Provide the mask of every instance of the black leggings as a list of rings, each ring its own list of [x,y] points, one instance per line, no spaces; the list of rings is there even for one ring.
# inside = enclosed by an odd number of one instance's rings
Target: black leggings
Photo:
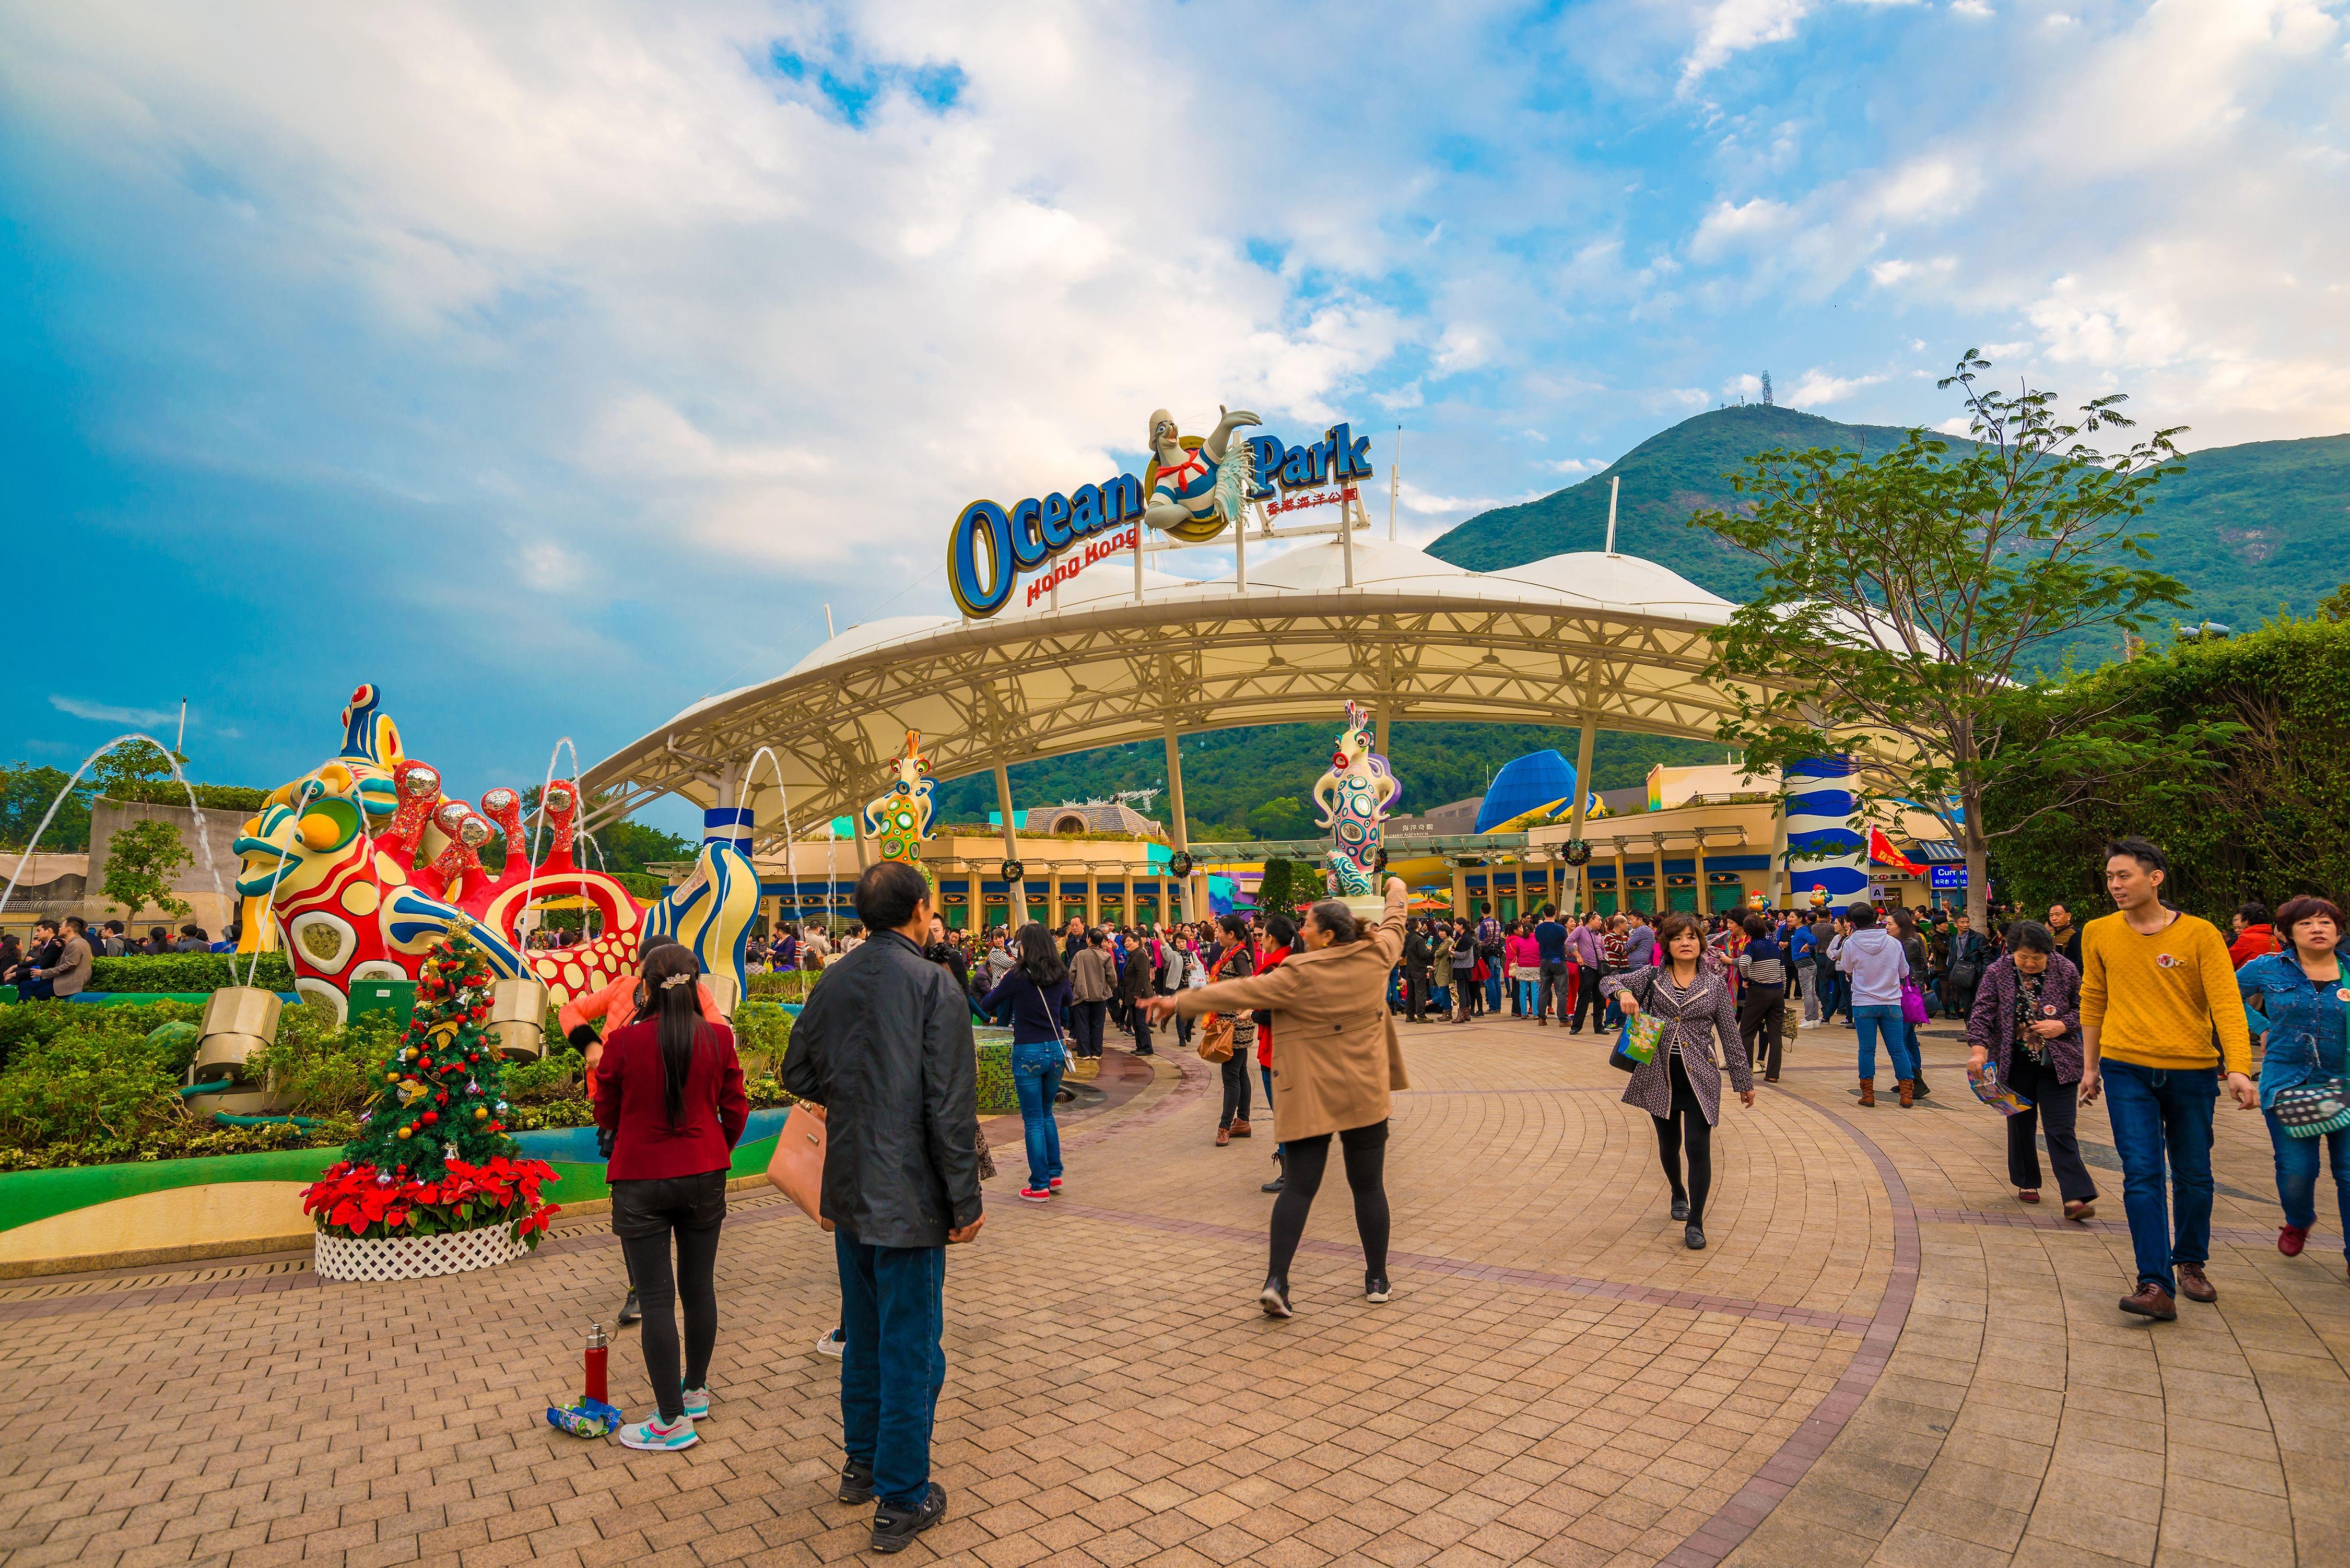
[[[1688,1199],[1688,1224],[1700,1224],[1711,1183],[1711,1127],[1690,1085],[1678,1052],[1670,1057],[1669,1070],[1671,1091],[1671,1116],[1654,1118],[1660,1158],[1674,1198]],[[1685,1146],[1687,1161],[1687,1182],[1684,1188],[1681,1164]]]
[[[1378,1123],[1339,1132],[1347,1179],[1353,1194],[1357,1228],[1368,1274],[1385,1278],[1390,1224],[1389,1206],[1383,1187],[1383,1164],[1389,1123]],[[1332,1135],[1328,1133],[1283,1143],[1284,1183],[1272,1213],[1270,1277],[1286,1285],[1287,1274],[1326,1168]]]
[[[1244,1123],[1249,1121],[1252,1099],[1248,1066],[1252,1047],[1235,1047],[1234,1054],[1222,1064],[1222,1105],[1220,1127],[1230,1127],[1235,1121]]]
[[[714,1268],[724,1212],[725,1170],[689,1177],[613,1183],[615,1231],[619,1236],[643,1312],[639,1343],[662,1422],[669,1426],[682,1417],[682,1389],[704,1386],[718,1330]],[[682,1300],[684,1366],[681,1378],[676,1308]],[[677,1253],[672,1273],[671,1236]]]

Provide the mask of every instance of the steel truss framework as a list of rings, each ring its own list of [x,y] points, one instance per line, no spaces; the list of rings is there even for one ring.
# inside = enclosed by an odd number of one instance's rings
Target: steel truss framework
[[[1216,730],[1294,722],[1335,722],[1349,697],[1374,709],[1384,722],[1444,721],[1579,725],[1589,716],[1603,729],[1710,740],[1735,704],[1703,680],[1711,631],[1728,618],[1727,604],[1612,607],[1508,579],[1461,572],[1461,585],[1274,593],[1186,593],[985,621],[937,623],[694,708],[588,771],[588,788],[604,793],[595,820],[610,820],[667,793],[713,805],[760,746],[780,758],[792,822],[800,832],[856,808],[879,788],[886,761],[915,729],[941,780],[1058,754]],[[783,843],[785,804],[763,760],[746,794],[762,847]]]

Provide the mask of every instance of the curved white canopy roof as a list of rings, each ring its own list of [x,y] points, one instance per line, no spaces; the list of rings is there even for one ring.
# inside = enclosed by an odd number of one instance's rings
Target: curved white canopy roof
[[[1493,574],[1471,572],[1405,546],[1357,538],[1350,553],[1334,537],[1249,561],[1244,591],[1232,575],[1201,583],[1147,570],[1139,600],[1128,556],[1106,558],[1031,606],[1023,592],[995,618],[897,616],[850,628],[817,648],[780,677],[702,701],[588,771],[588,788],[619,792],[598,814],[606,819],[665,793],[712,805],[763,745],[780,760],[793,825],[823,823],[881,792],[888,762],[913,729],[941,780],[1050,755],[1216,729],[1299,721],[1337,723],[1350,697],[1394,722],[1453,721],[1578,724],[1588,711],[1606,728],[1710,740],[1732,702],[1701,680],[1710,633],[1736,607],[1650,561],[1596,553],[1565,554]],[[782,837],[785,800],[762,758],[748,794],[761,837]]]

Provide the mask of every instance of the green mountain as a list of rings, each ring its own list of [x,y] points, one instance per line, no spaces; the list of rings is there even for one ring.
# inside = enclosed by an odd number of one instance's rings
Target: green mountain
[[[1846,424],[1784,408],[1747,405],[1703,412],[1653,436],[1600,473],[1543,498],[1471,517],[1429,546],[1430,554],[1465,567],[1488,571],[1570,551],[1604,549],[1610,480],[1619,478],[1617,548],[1657,562],[1724,597],[1738,598],[1752,572],[1742,553],[1686,524],[1693,510],[1736,504],[1726,479],[1750,454],[1774,446],[1837,445],[1874,455],[1891,451],[1906,438],[1898,428]],[[2189,618],[2249,628],[2282,609],[2305,615],[2350,572],[2339,545],[2350,504],[2350,434],[2210,449],[2189,454],[2184,470],[2158,485],[2148,513],[2157,565],[2187,584],[2194,596]]]
[[[1335,725],[1292,724],[1211,732],[1182,741],[1186,810],[1195,839],[1314,837],[1311,785],[1328,764]],[[1397,723],[1390,735],[1390,754],[1406,791],[1398,809],[1412,813],[1483,793],[1490,775],[1503,763],[1528,752],[1555,747],[1572,761],[1577,732],[1531,725],[1449,723]],[[1164,743],[1155,742],[1040,760],[1010,769],[1014,811],[1165,787]],[[1593,788],[1612,789],[1640,784],[1653,763],[1684,764],[1721,760],[1718,746],[1628,733],[1601,732],[1595,744]],[[991,774],[939,784],[934,799],[938,823],[983,822],[997,805]],[[1164,821],[1168,804],[1163,793],[1141,809]]]

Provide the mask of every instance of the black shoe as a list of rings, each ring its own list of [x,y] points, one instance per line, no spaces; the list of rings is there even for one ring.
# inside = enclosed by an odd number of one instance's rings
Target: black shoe
[[[931,1482],[921,1503],[910,1510],[899,1511],[885,1503],[877,1510],[872,1527],[871,1550],[887,1555],[903,1550],[920,1532],[942,1520],[946,1511],[946,1494],[941,1484]]]
[[[845,1465],[840,1474],[837,1497],[843,1504],[861,1504],[872,1501],[874,1497],[872,1466],[850,1459]]]
[[[1146,1057],[1155,1055],[1155,1051],[1149,1047],[1140,1047],[1134,1051],[1133,1054]]]
[[[617,1320],[621,1325],[640,1321],[642,1316],[637,1290],[632,1286],[628,1292],[624,1303]]]
[[[1929,1096],[1930,1092],[1921,1074],[1913,1078],[1913,1094],[1915,1098],[1922,1099]]]
[[[1366,1273],[1366,1300],[1374,1303],[1383,1303],[1390,1299],[1391,1292],[1389,1282],[1382,1274]]]
[[[1276,1176],[1271,1180],[1262,1185],[1260,1190],[1264,1193],[1277,1194],[1284,1190],[1285,1183],[1285,1161],[1277,1147],[1272,1158],[1278,1168]]]
[[[1260,1295],[1260,1305],[1266,1316],[1277,1319],[1287,1319],[1293,1315],[1288,1300],[1289,1294],[1285,1281],[1269,1276]]]
[[[1677,1197],[1672,1199],[1670,1207],[1670,1218],[1676,1221],[1687,1222],[1689,1216],[1689,1205],[1686,1197]]]
[[[1703,1250],[1707,1244],[1703,1231],[1698,1223],[1690,1222],[1685,1228],[1685,1242],[1690,1251]]]

